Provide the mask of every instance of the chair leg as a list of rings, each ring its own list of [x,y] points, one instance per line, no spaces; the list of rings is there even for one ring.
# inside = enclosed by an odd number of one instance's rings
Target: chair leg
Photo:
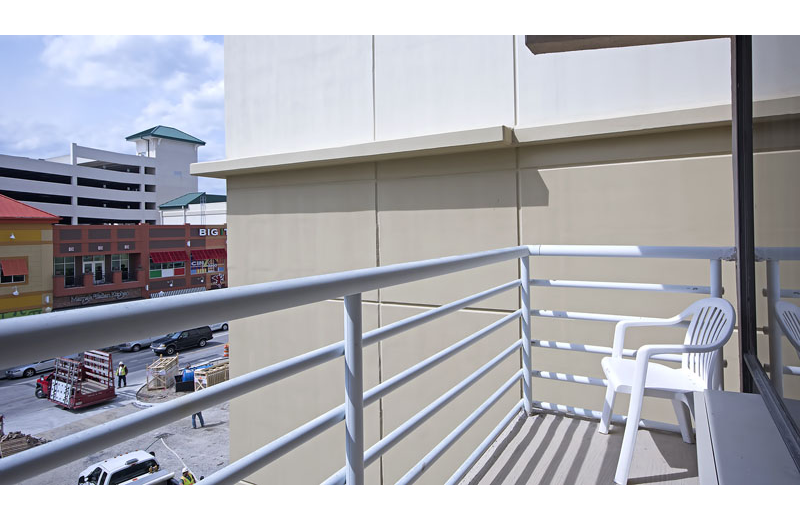
[[[641,411],[643,400],[643,387],[639,392],[631,393],[631,399],[618,464],[614,480],[617,484],[626,485],[628,478],[635,446],[638,429],[638,425],[641,415]]]
[[[692,424],[688,406],[678,399],[673,399],[672,402],[679,424],[683,441],[688,444],[694,444],[694,436],[692,430]]]
[[[602,434],[608,434],[613,407],[616,396],[615,388],[609,383],[606,391],[604,405],[599,426],[598,427],[598,432]]]

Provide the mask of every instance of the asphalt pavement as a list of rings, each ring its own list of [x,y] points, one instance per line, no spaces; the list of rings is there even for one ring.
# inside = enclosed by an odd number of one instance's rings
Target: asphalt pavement
[[[127,387],[117,389],[117,397],[111,401],[77,410],[66,410],[47,399],[39,399],[35,397],[36,380],[39,375],[28,378],[0,380],[0,415],[4,415],[4,431],[8,433],[14,431],[35,435],[78,421],[136,403],[136,393],[140,387],[146,383],[146,367],[155,359],[152,352],[148,347],[138,352],[129,352],[113,351],[112,358],[115,367],[120,360],[128,366]],[[228,332],[217,332],[205,348],[196,348],[179,352],[179,367],[221,357],[225,346],[228,341]]]

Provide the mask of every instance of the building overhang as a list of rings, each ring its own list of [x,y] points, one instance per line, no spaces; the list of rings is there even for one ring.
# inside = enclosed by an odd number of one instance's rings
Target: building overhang
[[[390,140],[368,142],[332,148],[310,150],[191,164],[190,174],[208,177],[226,178],[230,176],[342,164],[349,164],[382,160],[435,155],[484,150],[506,147],[512,144],[512,130],[504,125],[491,127]]]
[[[540,54],[623,47],[681,42],[728,37],[722,36],[680,35],[676,36],[654,35],[525,35],[525,45],[534,54]]]
[[[731,119],[731,104],[709,106],[647,114],[528,127],[513,128],[501,126],[393,140],[370,142],[337,147],[191,164],[190,170],[192,175],[221,178],[252,174],[388,160],[486,150],[493,150],[523,146],[594,139],[604,137],[626,136],[694,129],[729,126]],[[773,118],[797,117],[800,112],[800,96],[757,101],[754,105],[754,117],[757,121]]]

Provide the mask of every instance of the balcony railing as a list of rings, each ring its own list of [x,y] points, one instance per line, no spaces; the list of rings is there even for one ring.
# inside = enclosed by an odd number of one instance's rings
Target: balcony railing
[[[342,297],[344,301],[345,335],[343,340],[235,378],[202,391],[159,405],[0,460],[0,484],[19,482],[194,413],[264,387],[342,356],[346,367],[344,403],[245,456],[203,480],[201,484],[227,484],[239,481],[337,424],[345,422],[345,466],[324,482],[332,484],[363,484],[364,469],[506,359],[521,350],[521,365],[504,383],[397,482],[402,484],[413,483],[501,397],[521,383],[520,400],[446,482],[457,484],[521,409],[530,414],[535,408],[568,412],[585,417],[599,417],[601,412],[535,400],[530,386],[533,377],[604,387],[605,379],[533,369],[531,347],[610,354],[610,347],[554,341],[531,336],[531,317],[615,322],[632,316],[531,308],[530,286],[663,292],[722,296],[722,262],[734,259],[733,247],[571,246],[532,245],[416,262],[140,301],[23,318],[0,322],[0,354],[8,364],[50,358],[127,341],[145,329],[164,333],[219,321],[239,319]],[[362,349],[507,291],[519,289],[521,306],[498,320],[372,388],[363,391]],[[363,409],[496,331],[519,320],[521,336],[484,365],[369,448],[364,447]],[[519,262],[519,278],[484,291],[367,332],[361,332],[361,293],[508,261]],[[657,258],[707,261],[709,285],[681,285],[541,279],[531,277],[530,262],[531,257],[572,257]],[[800,259],[800,250],[761,250],[766,260]],[[642,420],[642,426],[678,432],[677,425]],[[771,284],[769,294],[796,297],[798,292],[781,293]],[[612,421],[625,422],[625,416],[614,415]],[[675,357],[664,355],[661,359],[675,361]],[[771,361],[783,367],[778,357]],[[11,348],[24,343],[25,349]],[[624,351],[631,358],[636,352]]]

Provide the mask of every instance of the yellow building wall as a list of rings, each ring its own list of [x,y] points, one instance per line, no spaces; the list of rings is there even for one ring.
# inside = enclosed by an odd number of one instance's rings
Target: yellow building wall
[[[0,258],[27,258],[28,272],[25,282],[19,283],[0,284],[0,319],[6,319],[34,313],[48,312],[52,309],[53,289],[53,261],[52,224],[10,223],[0,223]],[[16,289],[18,296],[13,294]],[[13,233],[15,239],[10,238]]]

